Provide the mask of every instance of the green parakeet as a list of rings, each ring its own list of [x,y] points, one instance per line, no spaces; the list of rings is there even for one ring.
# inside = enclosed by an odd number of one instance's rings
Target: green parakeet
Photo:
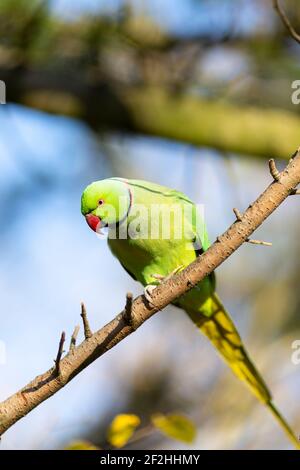
[[[183,193],[149,182],[138,180],[129,180],[121,178],[109,178],[89,185],[82,194],[81,210],[89,226],[97,233],[104,227],[108,227],[108,244],[112,252],[131,276],[145,286],[155,286],[160,278],[167,277],[171,273],[186,266],[210,246],[203,216],[195,204]],[[285,420],[275,407],[267,386],[251,360],[231,319],[221,302],[215,291],[215,277],[212,273],[186,294],[176,300],[174,304],[186,312],[200,331],[211,341],[222,357],[239,379],[245,382],[255,396],[269,408],[296,447],[300,448],[299,441]]]

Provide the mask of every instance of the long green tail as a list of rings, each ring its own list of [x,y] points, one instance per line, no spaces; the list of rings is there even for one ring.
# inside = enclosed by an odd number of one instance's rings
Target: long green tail
[[[243,345],[240,337],[229,315],[216,294],[214,294],[200,311],[189,308],[186,311],[192,320],[214,345],[222,357],[239,379],[245,382],[256,397],[269,408],[272,413],[295,447],[300,451],[300,443],[296,436],[284,418],[277,409],[272,401],[272,396],[265,383],[249,357]]]

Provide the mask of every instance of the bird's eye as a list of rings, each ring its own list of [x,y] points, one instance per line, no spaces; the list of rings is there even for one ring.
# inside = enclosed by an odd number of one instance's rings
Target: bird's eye
[[[98,201],[98,205],[102,205],[104,202],[105,201],[101,199]]]

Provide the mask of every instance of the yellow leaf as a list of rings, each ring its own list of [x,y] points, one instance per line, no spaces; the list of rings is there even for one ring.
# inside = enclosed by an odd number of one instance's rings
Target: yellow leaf
[[[182,415],[171,414],[167,415],[157,414],[151,417],[151,420],[154,426],[167,436],[180,441],[190,444],[194,441],[197,433],[196,428],[194,424],[191,420],[186,417]]]
[[[140,419],[138,416],[131,414],[118,414],[113,420],[108,430],[107,435],[107,439],[109,443],[115,447],[119,448],[124,447],[129,440],[133,434],[135,430],[140,424]]]
[[[91,442],[87,441],[83,441],[77,440],[79,441],[74,441],[69,444],[65,449],[66,450],[100,450],[100,448],[92,444]]]

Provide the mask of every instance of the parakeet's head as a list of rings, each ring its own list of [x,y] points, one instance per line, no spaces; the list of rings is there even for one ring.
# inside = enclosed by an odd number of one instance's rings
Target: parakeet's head
[[[125,180],[112,178],[91,183],[83,192],[81,200],[81,211],[91,229],[99,233],[102,227],[106,227],[118,223],[126,218],[131,204],[131,195],[129,187]]]

